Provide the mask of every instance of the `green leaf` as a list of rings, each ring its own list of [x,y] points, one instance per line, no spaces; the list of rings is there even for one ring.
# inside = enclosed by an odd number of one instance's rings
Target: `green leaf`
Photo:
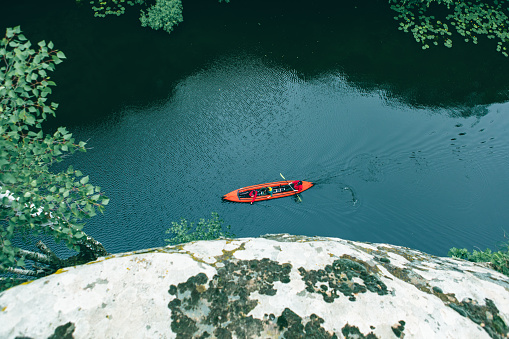
[[[7,38],[11,38],[13,37],[15,33],[14,34],[14,29],[10,28],[7,28],[6,31],[6,36]]]
[[[80,183],[83,185],[87,184],[89,180],[89,176],[88,175],[84,177],[80,180]]]
[[[94,193],[94,189],[93,185],[87,185],[86,188],[86,195],[88,196],[93,194]]]
[[[0,177],[1,181],[8,184],[12,184],[16,183],[16,177],[11,173],[0,173]]]

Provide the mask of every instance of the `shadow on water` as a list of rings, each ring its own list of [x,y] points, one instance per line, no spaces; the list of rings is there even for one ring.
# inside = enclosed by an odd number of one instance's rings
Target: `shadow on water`
[[[509,63],[489,42],[481,39],[478,46],[458,41],[451,50],[442,46],[423,51],[410,35],[397,30],[398,24],[386,1],[359,2],[354,0],[333,2],[283,1],[233,1],[228,4],[208,0],[184,1],[184,21],[171,34],[140,27],[137,8],[128,7],[127,13],[120,17],[94,18],[91,10],[86,4],[78,5],[68,0],[53,1],[49,4],[34,0],[4,3],[0,16],[1,29],[8,26],[20,25],[31,41],[51,40],[66,53],[68,60],[59,66],[53,78],[59,86],[52,98],[61,104],[57,121],[50,126],[93,123],[110,117],[127,105],[143,105],[167,99],[181,79],[207,67],[215,58],[245,50],[263,60],[266,64],[296,70],[297,76],[304,80],[314,79],[333,70],[341,74],[350,85],[366,93],[378,92],[389,102],[397,101],[418,108],[454,108],[454,114],[464,117],[485,115],[487,111],[482,105],[505,101],[509,92]]]

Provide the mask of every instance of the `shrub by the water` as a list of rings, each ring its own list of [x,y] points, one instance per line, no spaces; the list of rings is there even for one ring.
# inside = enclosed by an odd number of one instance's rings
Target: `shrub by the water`
[[[478,250],[480,251],[474,250],[471,254],[466,248],[460,249],[454,247],[449,250],[448,255],[452,257],[460,258],[474,262],[483,262],[488,263],[495,270],[509,276],[509,242],[502,245],[503,249],[498,251],[494,252],[490,249],[486,249],[485,251]]]
[[[182,218],[180,223],[172,222],[172,226],[165,232],[173,235],[173,237],[165,240],[170,245],[177,245],[177,244],[200,240],[214,240],[223,237],[227,237],[231,238],[236,236],[229,232],[231,227],[232,226],[225,226],[224,232],[222,227],[223,220],[219,219],[218,214],[212,211],[212,216],[210,220],[200,219],[196,226],[195,226],[193,222],[189,223],[187,220]]]

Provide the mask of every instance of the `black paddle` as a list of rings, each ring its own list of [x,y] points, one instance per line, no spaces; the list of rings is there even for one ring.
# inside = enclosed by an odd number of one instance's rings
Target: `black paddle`
[[[287,181],[288,184],[291,189],[292,187],[292,190],[297,192],[297,190],[295,190],[287,180],[282,174],[281,172],[280,175],[285,181]],[[302,201],[298,193],[296,195],[297,197],[300,202]]]

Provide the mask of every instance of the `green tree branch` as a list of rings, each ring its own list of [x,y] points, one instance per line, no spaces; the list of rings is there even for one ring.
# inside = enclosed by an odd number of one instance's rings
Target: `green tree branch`
[[[88,183],[89,177],[70,167],[65,171],[56,173],[51,170],[51,166],[77,151],[86,152],[86,142],[76,142],[70,133],[63,126],[51,135],[45,134],[40,127],[49,115],[54,115],[57,104],[48,102],[48,96],[51,92],[51,86],[55,86],[48,75],[65,57],[64,53],[53,48],[53,43],[39,42],[36,49],[32,49],[32,44],[23,36],[19,27],[9,28],[0,43],[0,272],[7,272],[10,281],[20,281],[24,279],[14,275],[38,276],[50,273],[76,260],[56,260],[43,243],[38,249],[46,248],[46,256],[39,256],[15,246],[13,240],[21,235],[36,238],[41,235],[49,235],[57,241],[63,241],[67,247],[78,252],[77,258],[81,260],[91,260],[107,253],[102,245],[81,231],[85,220],[103,211],[109,200],[98,187]],[[37,268],[37,264],[31,264],[32,269],[26,269],[25,259],[48,266],[42,269]]]

